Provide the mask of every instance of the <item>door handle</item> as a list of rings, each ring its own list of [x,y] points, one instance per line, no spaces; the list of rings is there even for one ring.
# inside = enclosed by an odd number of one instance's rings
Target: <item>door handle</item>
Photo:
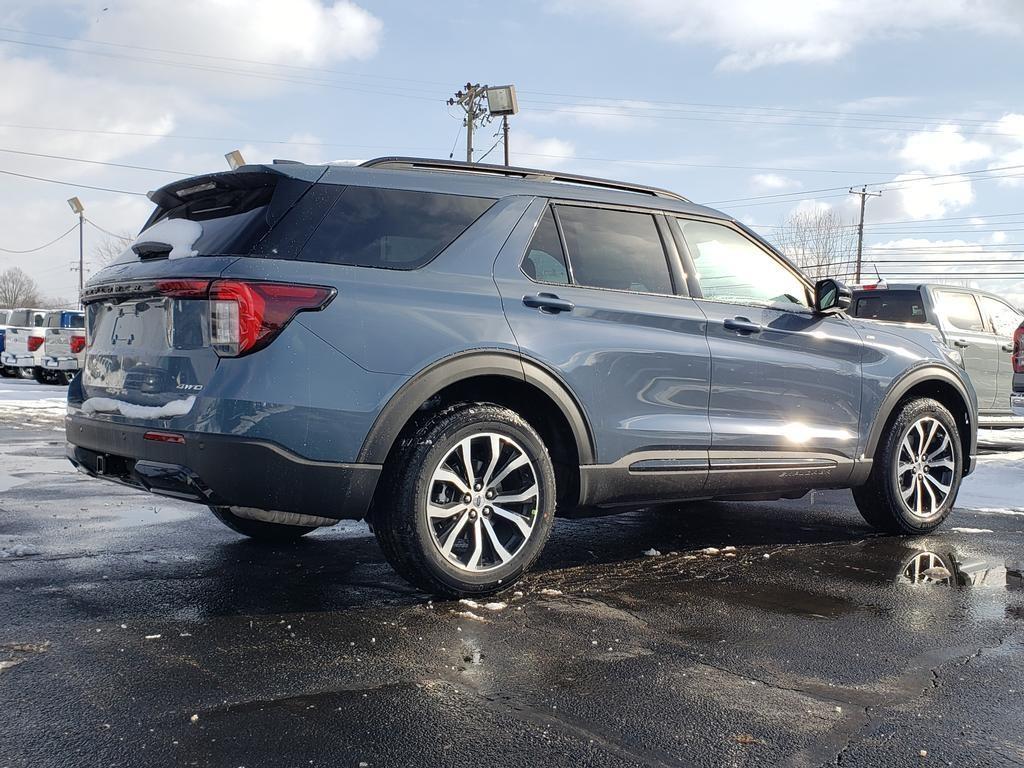
[[[540,309],[544,313],[555,314],[562,312],[569,312],[573,310],[575,305],[569,301],[560,299],[557,295],[550,293],[540,293],[536,295],[527,295],[523,297],[523,304],[528,307]]]
[[[1014,345],[1012,344],[1005,344],[1001,345],[1001,347],[1002,352],[1007,352],[1012,353],[1014,350]]]
[[[745,335],[760,333],[764,329],[761,325],[753,322],[747,318],[743,317],[736,317],[724,320],[723,325],[725,329],[732,330]]]
[[[970,345],[966,340],[962,339],[953,339],[953,345],[958,348],[966,348],[970,346]]]

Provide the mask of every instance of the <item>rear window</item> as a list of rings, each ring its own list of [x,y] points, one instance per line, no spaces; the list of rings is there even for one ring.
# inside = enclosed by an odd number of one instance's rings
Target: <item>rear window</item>
[[[11,313],[9,320],[9,325],[16,327],[27,327],[30,325],[29,318],[30,313],[25,310],[16,310]]]
[[[494,199],[446,194],[365,187],[346,187],[302,248],[297,258],[305,261],[406,270],[421,267],[440,253],[493,204]]]
[[[860,318],[907,323],[924,323],[928,322],[925,312],[924,302],[920,292],[912,290],[886,290],[873,292],[866,294],[856,294],[853,309],[853,315]]]

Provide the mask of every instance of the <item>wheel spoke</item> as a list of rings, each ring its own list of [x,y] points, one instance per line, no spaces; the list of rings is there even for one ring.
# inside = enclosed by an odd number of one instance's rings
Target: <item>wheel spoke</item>
[[[512,522],[517,526],[524,537],[527,537],[532,529],[530,525],[523,516],[505,509],[498,506],[492,506],[494,513]]]
[[[916,498],[916,510],[919,516],[923,514],[922,504],[923,489],[922,491],[923,482],[918,476],[915,481],[917,493]]]
[[[901,444],[901,455],[906,452],[906,455],[912,459],[916,459],[916,454],[910,442],[910,435],[909,432],[904,439]]]
[[[915,475],[911,480],[908,488],[905,489],[901,489],[901,494],[904,500],[910,506],[910,499],[916,488],[916,481],[917,479]]]
[[[501,563],[505,563],[512,558],[512,554],[508,552],[500,542],[494,529],[491,523],[487,518],[483,518],[482,521],[484,530],[486,531],[488,538]]]
[[[935,461],[930,461],[929,464],[932,467],[943,467],[951,470],[955,469],[955,465],[952,459],[942,459]]]
[[[929,474],[924,474],[924,479],[930,483],[943,494],[943,499],[950,491],[952,486],[944,484]]]
[[[490,486],[493,488],[498,486],[512,471],[529,463],[528,457],[525,454],[521,453],[513,459],[509,461],[499,474],[491,481]]]
[[[924,430],[923,421],[919,421],[915,423],[914,428],[918,435],[917,449],[916,453],[919,457],[922,453],[924,445]]]
[[[898,465],[897,470],[898,474],[902,476],[906,472],[914,470],[915,466],[915,463],[902,463]]]
[[[932,440],[937,432],[939,425],[939,421],[931,420],[931,428],[921,447],[921,455],[924,456],[927,452]]]
[[[469,518],[468,512],[464,512],[463,514],[448,533],[444,541],[441,542],[441,552],[447,557],[451,557],[452,553],[452,549],[455,543]]]
[[[926,457],[927,462],[934,463],[934,458],[946,452],[946,448],[950,446],[950,439],[947,433],[943,438],[943,440],[939,447],[933,452]]]
[[[459,445],[462,461],[466,474],[466,478],[468,482],[468,486],[473,487],[476,481],[475,479],[471,453],[472,453],[472,436],[463,440]]]
[[[476,568],[479,564],[483,548],[483,542],[480,518],[479,517],[473,521],[473,526],[474,548],[466,565],[470,569]]]
[[[490,486],[492,476],[499,460],[501,451],[501,436],[493,434],[490,437],[491,457],[490,462],[482,478],[482,482],[485,488]]]
[[[433,481],[450,483],[460,490],[464,494],[470,493],[470,489],[466,484],[464,480],[455,473],[445,467],[441,467],[434,472]]]
[[[535,483],[527,489],[519,493],[512,495],[499,495],[493,499],[493,503],[501,504],[522,503],[538,495],[538,485]]]
[[[465,506],[461,504],[457,504],[446,507],[430,502],[427,505],[428,516],[433,519],[440,519],[449,518],[458,513],[465,511]]]
[[[927,491],[929,495],[931,500],[931,504],[930,513],[933,514],[936,512],[938,506],[941,502],[937,499],[934,492],[927,482],[922,482],[922,487]]]

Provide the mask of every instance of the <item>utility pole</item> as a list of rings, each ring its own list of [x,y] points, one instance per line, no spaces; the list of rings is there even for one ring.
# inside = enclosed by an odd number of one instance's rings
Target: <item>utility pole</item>
[[[503,124],[502,127],[504,147],[504,164],[507,168],[510,164],[509,145],[509,128],[508,115],[503,115],[502,120]]]
[[[79,296],[80,300],[84,285],[84,207],[78,196],[68,199],[69,207],[78,215],[79,221],[79,265],[78,269],[79,275]]]
[[[490,119],[490,115],[484,104],[484,95],[486,87],[479,84],[466,83],[463,90],[458,91],[454,96],[448,99],[447,104],[451,106],[458,105],[466,112],[465,123],[467,132],[466,153],[466,163],[473,163],[473,135],[475,124],[485,125]]]
[[[854,283],[860,284],[862,263],[863,237],[865,210],[865,206],[867,197],[881,197],[881,191],[871,193],[867,192],[866,185],[861,190],[849,189],[849,194],[856,194],[860,196],[860,212],[858,228],[858,238],[856,264]]]

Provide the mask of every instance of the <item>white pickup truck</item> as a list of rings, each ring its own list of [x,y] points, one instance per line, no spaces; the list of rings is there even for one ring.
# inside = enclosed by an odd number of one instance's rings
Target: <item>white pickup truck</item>
[[[2,375],[6,377],[22,376],[27,377],[33,376],[35,368],[41,365],[43,332],[51,310],[18,308],[11,311],[5,334],[4,352],[0,353],[0,363]]]
[[[67,385],[80,369],[84,355],[86,342],[84,313],[80,311],[65,310],[52,312],[47,318],[42,351],[42,367],[34,369],[36,378],[41,383],[54,383]]]

